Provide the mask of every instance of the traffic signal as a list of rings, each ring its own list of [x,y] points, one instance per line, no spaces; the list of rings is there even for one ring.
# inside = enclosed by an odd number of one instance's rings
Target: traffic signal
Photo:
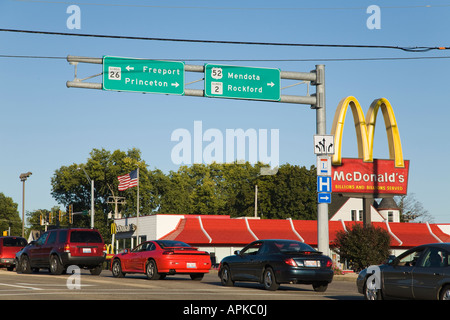
[[[73,206],[71,203],[68,208],[68,214],[69,224],[72,224],[73,222]]]

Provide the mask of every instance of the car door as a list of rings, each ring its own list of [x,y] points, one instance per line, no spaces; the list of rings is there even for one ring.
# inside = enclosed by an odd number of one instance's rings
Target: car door
[[[28,248],[28,253],[30,260],[32,266],[39,266],[43,264],[44,263],[43,258],[44,244],[45,244],[49,234],[49,232],[45,232],[47,233],[42,234],[35,243]]]
[[[263,271],[259,269],[258,264],[258,253],[262,245],[262,241],[257,241],[250,244],[246,247],[238,254],[234,263],[232,272],[233,274],[233,279],[238,280],[259,281],[259,276],[256,275],[259,274]]]
[[[145,272],[145,268],[141,268],[142,264],[143,255],[145,255],[146,248],[148,243],[143,243],[141,244],[135,248],[133,250],[130,254],[128,262],[129,262],[129,268],[134,272]]]
[[[415,268],[413,272],[413,292],[414,298],[423,300],[430,299],[438,299],[439,290],[441,281],[447,276],[445,272],[448,267],[448,258],[449,256],[447,251],[443,249],[435,247],[431,247],[424,253],[424,257],[420,263],[420,265]]]
[[[50,259],[50,254],[55,245],[56,245],[57,235],[58,230],[54,230],[50,231],[45,243],[41,246],[39,256],[40,254],[40,260],[42,265],[45,266],[49,266],[50,264],[49,257]]]
[[[386,296],[410,299],[413,298],[412,282],[413,280],[413,271],[419,261],[420,263],[421,256],[424,250],[423,246],[406,252],[398,257],[392,264],[383,269],[382,277],[383,281],[382,290]]]

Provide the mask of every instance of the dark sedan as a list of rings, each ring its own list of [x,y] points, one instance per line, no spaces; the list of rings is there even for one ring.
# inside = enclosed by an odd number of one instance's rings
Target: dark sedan
[[[277,290],[281,283],[289,283],[312,284],[315,291],[324,292],[333,278],[332,261],[329,257],[314,249],[305,243],[293,240],[259,240],[251,243],[240,251],[236,251],[234,255],[226,257],[220,263],[218,275],[223,286],[233,286],[235,281],[246,281],[262,283],[267,290]]]
[[[388,298],[432,300],[450,300],[450,243],[436,243],[423,245],[410,249],[388,263],[380,266],[372,266],[360,272],[357,279],[357,286],[359,293],[364,294],[365,298],[369,300],[387,299]]]

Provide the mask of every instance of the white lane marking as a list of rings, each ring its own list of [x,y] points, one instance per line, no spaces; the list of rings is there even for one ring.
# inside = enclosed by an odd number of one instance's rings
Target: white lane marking
[[[21,288],[35,290],[45,290],[43,289],[29,286],[17,285],[10,284],[0,283],[0,286],[8,286],[10,287]]]

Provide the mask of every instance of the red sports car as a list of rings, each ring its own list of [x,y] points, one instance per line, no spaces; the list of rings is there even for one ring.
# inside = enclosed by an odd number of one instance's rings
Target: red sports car
[[[211,260],[208,252],[200,251],[196,248],[192,247],[185,243],[180,241],[166,240],[155,240],[145,242],[136,247],[132,251],[125,250],[125,252],[114,255],[111,261],[111,270],[114,277],[122,277],[127,273],[145,273],[148,279],[153,280],[164,279],[166,275],[183,274],[189,274],[192,280],[201,280],[206,272],[207,274],[211,266]]]

